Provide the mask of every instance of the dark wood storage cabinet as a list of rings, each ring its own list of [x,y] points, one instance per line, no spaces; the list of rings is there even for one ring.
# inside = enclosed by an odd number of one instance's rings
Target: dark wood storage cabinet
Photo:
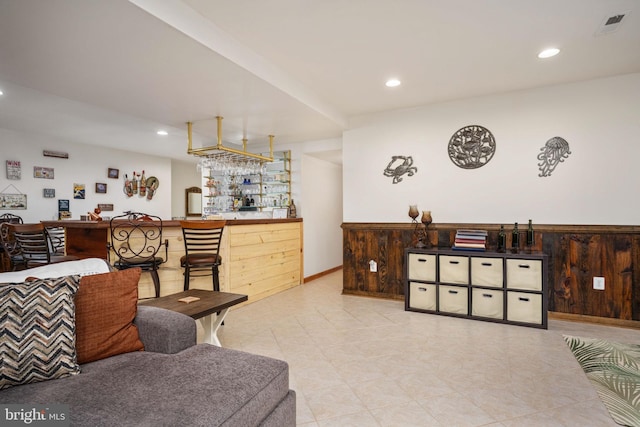
[[[405,310],[470,318],[474,319],[541,328],[547,329],[547,277],[548,263],[546,254],[521,254],[469,251],[407,248],[405,252]]]

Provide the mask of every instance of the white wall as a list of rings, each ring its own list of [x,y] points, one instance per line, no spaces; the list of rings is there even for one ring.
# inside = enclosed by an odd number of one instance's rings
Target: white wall
[[[292,199],[295,203],[298,217],[303,217],[304,248],[304,276],[308,277],[342,265],[342,231],[340,227],[342,222],[342,166],[318,159],[310,159],[309,155],[321,152],[333,151],[342,149],[342,142],[340,138],[286,144],[274,144],[274,151],[291,150],[292,162]],[[268,148],[252,150],[256,152],[268,152]]]
[[[344,180],[344,222],[408,222],[407,210],[410,204],[417,204],[420,210],[431,210],[434,222],[468,222],[507,223],[532,221],[549,224],[637,224],[639,220],[640,200],[636,195],[640,174],[638,163],[640,156],[640,73],[617,77],[476,98],[363,117],[351,121],[351,129],[343,135]],[[458,129],[468,125],[481,125],[493,132],[497,147],[493,159],[480,169],[466,170],[454,165],[446,153],[449,140]],[[559,136],[569,141],[571,155],[548,177],[539,177],[537,156],[548,139]],[[393,155],[413,156],[418,173],[396,184],[382,173]]]
[[[303,177],[302,182],[302,193],[304,197],[305,212],[304,219],[304,256],[305,264],[304,273],[307,277],[343,264],[342,243],[342,200],[341,196],[342,182],[342,166],[318,159],[309,155],[303,155],[302,160]]]
[[[38,222],[42,220],[57,219],[57,199],[69,199],[72,219],[80,219],[80,215],[85,215],[99,204],[114,204],[114,212],[102,212],[103,216],[114,216],[128,210],[137,210],[167,218],[171,218],[172,180],[171,159],[85,145],[56,141],[38,134],[17,132],[0,128],[0,168],[5,169],[7,159],[21,161],[22,175],[21,180],[7,180],[5,170],[0,172],[0,191],[7,193],[17,192],[12,186],[22,193],[27,194],[27,210],[0,210],[0,214],[11,213],[21,216],[25,222]],[[160,185],[151,201],[136,195],[130,198],[123,193],[124,173],[131,174],[144,169],[147,177],[154,176],[158,178]],[[54,168],[54,179],[33,178],[33,166],[49,167]],[[85,199],[73,199],[73,183],[85,184]],[[65,159],[43,156],[43,150],[64,152],[69,154],[69,158]],[[120,179],[109,179],[106,172],[109,167],[120,169]],[[107,194],[95,194],[95,186],[96,182],[107,183]],[[44,188],[55,188],[56,197],[52,199],[42,197]]]

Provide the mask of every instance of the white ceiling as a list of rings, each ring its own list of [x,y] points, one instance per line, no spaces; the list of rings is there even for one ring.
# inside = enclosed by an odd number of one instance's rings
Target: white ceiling
[[[0,113],[0,127],[49,135],[63,140],[149,152],[186,160],[186,121],[193,121],[198,143],[213,143],[216,115],[222,115],[225,144],[248,137],[250,145],[263,145],[271,133],[277,142],[300,142],[341,136],[353,116],[465,98],[629,73],[640,72],[640,0],[232,0],[0,0]],[[606,17],[627,12],[617,30],[607,35],[595,35]],[[535,57],[541,49],[552,46],[562,49],[560,55],[543,61]],[[394,90],[383,86],[388,77],[397,77],[404,83]],[[160,138],[154,132],[163,127],[170,135]]]

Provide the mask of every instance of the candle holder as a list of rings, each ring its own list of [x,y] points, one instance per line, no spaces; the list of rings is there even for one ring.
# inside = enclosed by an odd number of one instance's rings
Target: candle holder
[[[408,215],[412,220],[412,224],[414,224],[414,228],[413,233],[412,242],[416,242],[415,244],[416,248],[420,242],[420,237],[421,237],[418,229],[419,223],[417,222],[417,218],[419,215],[419,211],[417,207],[417,205],[410,205]]]
[[[424,226],[424,230],[421,230],[421,235],[417,247],[426,248],[430,248],[431,244],[428,235],[428,227],[432,222],[431,211],[423,211],[421,219],[421,222]]]

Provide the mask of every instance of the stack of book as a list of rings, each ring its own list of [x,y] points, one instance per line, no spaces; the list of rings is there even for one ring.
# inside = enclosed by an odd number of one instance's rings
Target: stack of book
[[[454,243],[452,249],[463,250],[471,250],[482,251],[486,250],[487,234],[488,234],[486,230],[457,230]]]

